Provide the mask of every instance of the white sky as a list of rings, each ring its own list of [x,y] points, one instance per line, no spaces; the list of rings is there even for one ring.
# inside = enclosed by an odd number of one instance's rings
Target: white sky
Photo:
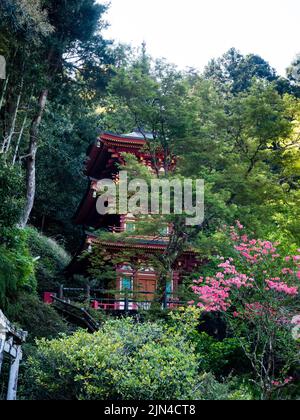
[[[181,67],[194,67],[202,70],[205,65],[211,58],[220,56],[230,48],[235,47],[245,54],[253,52],[260,55],[269,62],[280,74],[284,75],[287,68],[296,54],[300,52],[300,0],[111,0],[111,8],[107,16],[111,26],[107,33],[110,38],[137,46],[145,40],[149,53],[155,57],[164,57]]]

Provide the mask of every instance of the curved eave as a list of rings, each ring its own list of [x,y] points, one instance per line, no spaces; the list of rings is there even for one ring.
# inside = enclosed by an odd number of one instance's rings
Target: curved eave
[[[89,177],[93,177],[99,180],[105,172],[110,161],[114,153],[129,153],[137,155],[142,152],[142,150],[147,144],[146,140],[138,139],[132,137],[120,136],[108,133],[102,133],[95,144],[89,147],[85,172]],[[113,158],[117,164],[118,160],[119,159]]]
[[[121,241],[116,241],[102,240],[96,236],[88,233],[87,236],[87,242],[90,244],[97,244],[102,245],[108,248],[113,248],[122,249],[129,248],[133,249],[150,250],[158,250],[162,251],[166,250],[169,241],[158,241],[150,239],[149,240],[143,239],[141,240],[137,239],[134,241],[127,240]],[[188,249],[183,252],[183,255],[196,255],[196,251],[192,249]]]
[[[133,147],[139,147],[144,146],[147,144],[147,140],[129,136],[123,135],[118,135],[111,133],[107,132],[103,132],[100,136],[100,139],[104,141],[105,142],[111,142],[115,144],[117,143],[121,145],[129,145]]]

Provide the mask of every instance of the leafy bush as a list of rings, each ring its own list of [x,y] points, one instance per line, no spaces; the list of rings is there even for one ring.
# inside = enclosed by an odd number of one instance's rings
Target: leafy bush
[[[39,258],[36,262],[36,275],[39,291],[51,291],[58,287],[59,284],[63,282],[62,273],[63,269],[67,266],[70,261],[70,257],[63,247],[59,245],[56,241],[41,234],[37,230],[32,228],[27,228],[28,242],[31,254],[35,258]]]
[[[212,373],[198,374],[199,362],[193,346],[188,337],[191,329],[193,313],[188,311],[181,316],[182,321],[178,323],[178,332],[175,328],[175,317],[170,325],[160,322],[138,324],[129,319],[111,320],[105,323],[102,330],[92,335],[80,330],[70,337],[63,336],[55,340],[40,340],[35,351],[29,358],[23,376],[23,398],[35,400],[160,400],[249,400],[253,398],[247,384],[233,378],[219,383]],[[185,322],[188,327],[184,332]]]
[[[249,368],[249,363],[244,354],[238,339],[234,338],[227,338],[222,341],[219,341],[205,333],[195,334],[194,342],[196,346],[196,350],[198,354],[200,367],[201,371],[214,373],[217,376],[226,376],[233,371],[237,372],[241,372],[245,366]]]
[[[32,228],[28,228],[24,230],[15,228],[3,228],[0,246],[0,302],[4,305],[5,299],[14,300],[14,295],[18,290],[25,289],[30,292],[36,293],[37,288],[42,291],[48,290],[52,290],[62,282],[61,273],[70,260],[69,256],[62,247],[53,240],[42,235]]]
[[[198,365],[194,350],[190,343],[180,334],[171,333],[163,324],[155,323],[136,324],[130,320],[123,320],[107,321],[102,330],[92,335],[80,330],[70,338],[65,337],[52,341],[43,340],[39,341],[36,355],[29,358],[26,375],[27,381],[26,387],[29,399],[82,399],[86,400],[123,399],[149,400],[154,399],[189,399],[200,398],[197,388],[198,378]]]
[[[230,229],[234,258],[227,258],[221,257],[218,268],[218,272],[214,275],[206,278],[202,277],[194,283],[195,301],[190,302],[203,310],[212,313],[222,313],[233,336],[238,340],[251,368],[253,378],[259,391],[261,399],[276,399],[283,389],[288,387],[296,380],[295,371],[299,361],[299,350],[293,336],[294,320],[299,310],[300,255],[288,255],[280,254],[279,244],[250,238],[242,232],[244,227],[237,221],[237,230],[233,225]]]
[[[15,293],[18,288],[25,288],[31,291],[35,291],[36,289],[35,269],[33,260],[29,252],[27,241],[28,239],[25,231],[18,229],[4,229],[2,238],[3,242],[0,246],[0,303],[5,304],[5,300],[14,293]]]
[[[5,164],[4,160],[0,156],[0,232],[3,227],[6,228],[13,227],[19,220],[23,207],[23,198],[22,194],[23,176],[19,169],[17,169]]]
[[[55,338],[61,333],[66,333],[68,329],[66,324],[53,308],[41,302],[36,295],[21,292],[15,296],[13,302],[10,302],[5,313],[11,321],[20,326],[24,330],[29,332],[29,334],[27,342],[31,343],[35,341],[36,338]]]
[[[23,207],[22,187],[23,176],[19,168],[14,168],[6,164],[3,158],[0,156],[0,302],[3,306],[6,295],[16,290],[18,286],[29,286],[31,289],[35,287],[34,271],[33,262],[28,252],[26,245],[26,235],[21,231],[14,228],[19,220]]]
[[[229,379],[223,382],[218,382],[212,373],[206,373],[201,376],[201,380],[198,388],[204,400],[253,400],[254,398],[250,388],[247,383],[239,383],[235,378]]]

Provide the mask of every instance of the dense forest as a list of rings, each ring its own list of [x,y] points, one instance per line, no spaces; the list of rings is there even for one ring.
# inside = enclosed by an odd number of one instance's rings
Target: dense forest
[[[116,43],[105,36],[107,6],[91,0],[0,0],[0,54],[7,60],[6,79],[0,80],[0,308],[12,323],[29,332],[20,373],[19,399],[152,400],[215,400],[296,399],[300,397],[299,343],[300,219],[300,55],[287,70],[286,77],[279,76],[266,60],[256,54],[244,55],[233,48],[208,63],[203,72],[190,68],[183,71],[165,60],[150,57],[145,44],[137,48]],[[71,221],[88,185],[84,170],[86,151],[103,130],[122,134],[134,131],[152,133],[152,147],[159,147],[168,156],[178,156],[175,174],[167,170],[155,175],[169,179],[176,177],[205,180],[205,218],[201,226],[185,227],[179,217],[172,218],[174,229],[169,250],[156,261],[162,289],[175,257],[187,246],[193,247],[206,263],[187,276],[182,293],[189,301],[189,306],[166,314],[157,308],[144,316],[144,323],[129,318],[113,319],[103,313],[95,315],[103,325],[94,335],[75,328],[50,306],[43,303],[42,293],[69,281],[65,277],[65,269],[80,247],[85,233]],[[98,248],[89,278],[77,279],[77,284],[97,284],[97,276],[111,275],[101,262],[101,252]],[[149,176],[137,161],[128,159],[127,169],[135,174]],[[154,231],[160,227],[156,222],[142,228]],[[0,389],[0,399],[5,398],[5,380]]]

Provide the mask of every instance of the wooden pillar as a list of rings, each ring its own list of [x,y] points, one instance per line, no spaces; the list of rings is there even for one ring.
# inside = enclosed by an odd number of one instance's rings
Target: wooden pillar
[[[86,287],[86,299],[88,303],[90,302],[91,294],[91,288],[88,284]]]
[[[128,291],[126,291],[125,298],[124,306],[124,310],[126,314],[129,312],[129,296]]]
[[[59,299],[63,300],[64,296],[64,285],[60,285],[59,290]]]
[[[17,398],[17,391],[18,381],[20,362],[22,359],[22,351],[21,346],[17,346],[16,351],[16,357],[12,360],[10,370],[8,389],[7,396],[7,400],[10,401],[15,401]]]
[[[163,309],[166,310],[168,309],[168,296],[167,291],[165,288],[163,295]]]

